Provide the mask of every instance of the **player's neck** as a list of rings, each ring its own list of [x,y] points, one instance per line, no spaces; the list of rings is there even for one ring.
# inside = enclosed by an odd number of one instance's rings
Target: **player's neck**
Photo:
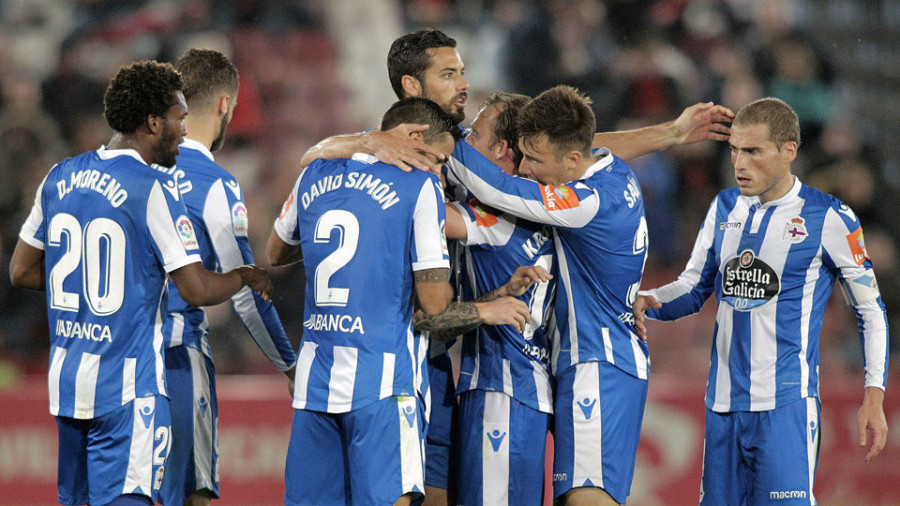
[[[154,163],[152,159],[153,152],[148,143],[141,140],[142,135],[139,131],[133,134],[125,135],[116,131],[105,147],[110,150],[135,150],[140,156],[148,165]]]
[[[202,144],[209,150],[218,135],[217,127],[221,123],[221,119],[212,117],[208,115],[198,114],[195,117],[192,112],[185,120],[185,124],[187,131],[186,137]]]

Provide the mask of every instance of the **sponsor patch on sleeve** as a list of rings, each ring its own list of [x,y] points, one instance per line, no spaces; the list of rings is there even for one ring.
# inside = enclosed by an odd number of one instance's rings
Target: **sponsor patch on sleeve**
[[[247,237],[248,233],[248,216],[247,209],[243,202],[239,201],[232,206],[231,215],[234,235],[237,236]]]
[[[176,227],[181,240],[185,249],[189,250],[198,249],[198,243],[192,223],[188,217],[183,214],[176,219]]]
[[[864,235],[861,227],[852,233],[846,236],[854,262],[858,265],[862,266],[864,262],[869,259],[864,242]]]
[[[278,216],[278,221],[282,221],[283,219],[292,208],[294,201],[294,193],[292,192],[284,203]]]
[[[476,225],[482,227],[490,227],[498,223],[497,217],[477,201],[473,201],[467,204],[474,214]]]
[[[549,185],[540,185],[543,201],[546,209],[550,211],[575,208],[579,206],[580,204],[577,194],[571,187],[564,185],[559,186]]]

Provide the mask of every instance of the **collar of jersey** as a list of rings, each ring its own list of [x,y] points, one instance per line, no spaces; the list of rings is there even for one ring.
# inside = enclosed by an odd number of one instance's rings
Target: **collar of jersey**
[[[120,156],[131,156],[145,165],[149,165],[143,159],[137,151],[130,149],[117,149],[115,150],[106,148],[103,144],[96,152],[101,159],[105,160]]]
[[[356,161],[369,164],[375,164],[379,160],[374,156],[364,153],[354,153],[351,158]]]
[[[205,145],[198,141],[188,138],[184,138],[182,143],[179,147],[183,147],[196,150],[202,153],[212,161],[215,161],[212,153]]]
[[[606,168],[615,161],[611,152],[608,148],[602,147],[604,148],[592,149],[592,155],[596,157],[597,161],[589,167],[579,179],[583,180],[589,178],[594,174]]]
[[[768,202],[759,207],[764,208],[781,205],[792,199],[798,195],[802,186],[802,184],[796,176],[792,176],[794,180],[791,190],[781,198]],[[760,201],[757,195],[756,197],[751,197],[751,201],[755,203]]]

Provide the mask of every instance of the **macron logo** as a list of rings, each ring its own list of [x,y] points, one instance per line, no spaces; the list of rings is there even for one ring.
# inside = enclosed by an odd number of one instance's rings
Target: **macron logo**
[[[800,490],[789,490],[787,491],[770,491],[769,496],[770,500],[779,500],[799,498],[802,499],[807,498],[807,494],[806,491]]]
[[[501,432],[499,429],[495,429],[486,433],[495,453],[499,451],[502,442],[506,435],[506,432]]]

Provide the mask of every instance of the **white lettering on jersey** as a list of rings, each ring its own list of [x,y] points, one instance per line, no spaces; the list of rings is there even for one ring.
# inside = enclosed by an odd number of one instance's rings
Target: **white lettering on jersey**
[[[347,315],[327,314],[321,314],[315,313],[310,315],[310,318],[304,322],[304,327],[311,330],[320,331],[338,331],[346,333],[358,333],[364,335],[365,333],[361,318],[357,316],[355,317]]]
[[[112,342],[110,326],[93,323],[84,323],[75,321],[61,320],[57,320],[55,328],[56,335],[68,338],[89,339],[93,341],[103,341]]]
[[[630,177],[628,179],[627,191],[622,191],[627,202],[629,208],[633,208],[642,194],[636,180]]]
[[[117,208],[125,202],[128,196],[127,192],[116,179],[105,173],[92,169],[88,169],[72,173],[68,182],[62,180],[57,183],[58,197],[61,200],[73,190],[77,188],[83,188],[90,189],[99,193],[109,200],[112,206]]]

